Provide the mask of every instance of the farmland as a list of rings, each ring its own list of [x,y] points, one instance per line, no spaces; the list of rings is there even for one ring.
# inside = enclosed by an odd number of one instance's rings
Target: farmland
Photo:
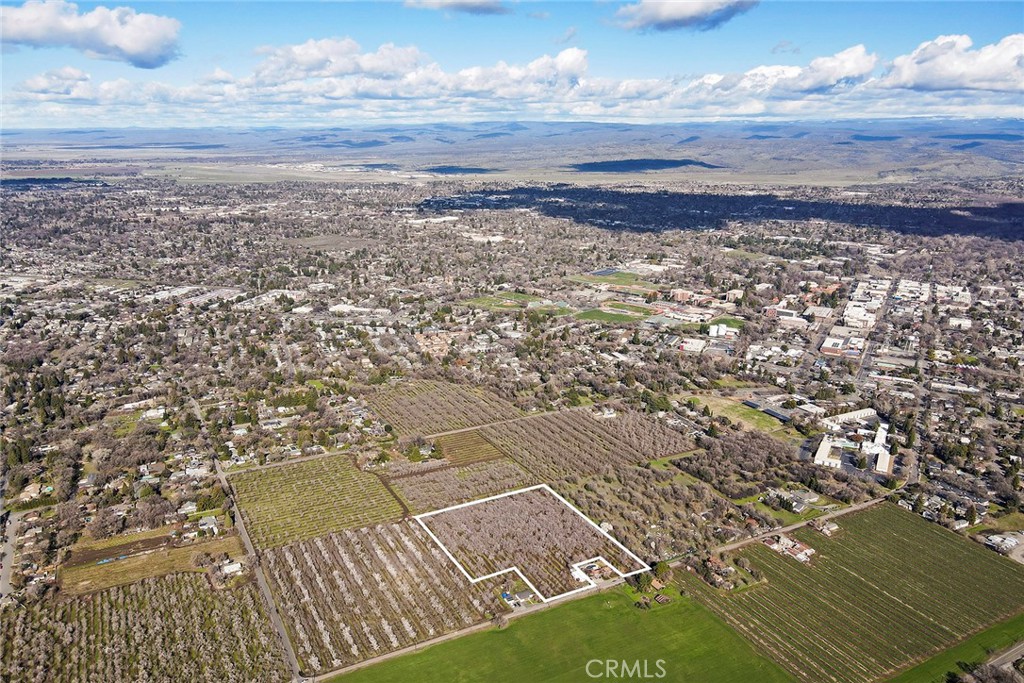
[[[644,570],[646,566],[600,532],[577,512],[544,488],[535,488],[459,508],[428,515],[419,518],[472,576],[481,577],[516,567],[544,598],[556,597],[581,587],[570,571],[571,565],[602,556],[623,575]]]
[[[482,429],[484,436],[538,477],[550,481],[572,474],[587,475],[600,472],[608,465],[630,463],[634,464],[661,456],[683,452],[692,448],[692,443],[683,435],[637,413],[627,412],[610,419],[598,419],[583,411],[555,413],[525,420],[496,425]]]
[[[842,518],[840,534],[830,539],[804,528],[794,535],[818,550],[809,567],[777,554],[759,543],[741,552],[766,577],[766,584],[734,594],[719,594],[691,575],[683,579],[690,589],[755,645],[791,671],[799,680],[857,683],[886,677],[957,643],[968,636],[1024,610],[1024,568],[897,507],[885,505]]]
[[[480,462],[461,467],[446,467],[433,469],[426,472],[392,479],[391,484],[413,513],[426,512],[537,483],[534,477],[506,457],[495,460]]]
[[[238,557],[245,554],[237,534],[181,547],[162,547],[104,564],[91,562],[63,567],[60,576],[62,591],[74,595],[125,585],[147,578],[153,578],[172,573],[197,571],[192,559],[201,552],[213,555],[224,553],[231,557]]]
[[[5,608],[0,614],[0,679],[12,683],[33,683],[37,681],[107,681],[113,683],[143,681],[164,682],[188,680],[216,682],[266,680],[286,680],[288,676],[259,595],[251,584],[231,590],[212,591],[205,578],[192,574],[181,574],[110,589],[85,597],[28,604],[20,608]]]
[[[465,465],[498,458],[504,457],[504,454],[482,436],[477,430],[437,437],[434,444],[444,459],[456,465]]]
[[[404,435],[426,435],[461,429],[517,417],[522,413],[510,403],[494,395],[479,389],[443,382],[420,380],[412,382],[402,382],[383,389],[370,399],[370,404],[383,420],[391,424],[398,433]]]
[[[255,543],[262,548],[274,547],[298,540],[315,537],[344,528],[353,528],[398,519],[403,512],[400,504],[376,476],[359,470],[346,455],[334,455],[297,463],[243,472],[231,476],[230,480],[249,533]]]
[[[523,681],[587,681],[586,666],[589,660],[612,658],[629,661],[650,659],[653,674],[655,660],[663,658],[667,681],[698,681],[705,683],[785,683],[793,679],[771,661],[760,656],[743,639],[699,603],[676,594],[672,602],[643,611],[634,608],[634,597],[628,589],[620,588],[568,602],[512,622],[506,629],[475,633],[332,679],[330,683],[467,683],[484,680],[493,683],[519,683]]]
[[[265,568],[304,670],[315,672],[333,669],[379,655],[483,621],[504,609],[499,597],[500,585],[497,581],[471,584],[416,523],[401,523],[354,530],[346,530],[268,551],[265,555]]]

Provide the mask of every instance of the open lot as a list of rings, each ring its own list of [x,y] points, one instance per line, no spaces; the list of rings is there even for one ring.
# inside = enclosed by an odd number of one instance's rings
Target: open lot
[[[201,552],[213,555],[225,553],[231,557],[239,557],[245,554],[240,540],[236,534],[180,547],[161,547],[102,564],[92,561],[62,568],[60,572],[60,581],[62,592],[73,595],[83,594],[129,584],[148,578],[154,578],[177,572],[191,572],[198,571],[192,559]]]
[[[263,548],[273,547],[347,528],[354,528],[400,518],[403,513],[402,506],[375,475],[359,470],[347,455],[333,455],[296,463],[242,472],[230,476],[229,480],[253,542]]]
[[[809,566],[776,553],[761,544],[751,545],[740,553],[763,573],[766,583],[734,594],[719,593],[691,575],[684,576],[685,586],[753,643],[803,681],[849,683],[879,680],[926,659],[968,637],[1024,610],[1024,569],[997,554],[892,505],[884,505],[841,518],[839,533],[830,539],[806,527],[793,534],[817,550]]]
[[[702,683],[781,683],[794,680],[777,665],[757,654],[744,640],[699,603],[675,594],[670,604],[654,604],[650,610],[639,610],[634,606],[635,596],[624,587],[564,603],[512,622],[506,629],[475,633],[332,679],[331,683],[449,683],[549,681],[573,682],[590,680],[585,669],[590,660],[648,661],[649,674],[657,674],[656,660],[663,660],[666,681],[698,681]]]

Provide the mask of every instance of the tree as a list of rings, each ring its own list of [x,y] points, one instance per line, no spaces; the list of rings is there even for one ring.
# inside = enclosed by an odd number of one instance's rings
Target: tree
[[[649,592],[652,588],[653,576],[650,572],[644,572],[636,575],[636,586],[639,591],[643,593]]]
[[[661,581],[667,581],[671,579],[673,570],[667,562],[662,561],[655,564],[653,571],[654,571],[654,576]]]

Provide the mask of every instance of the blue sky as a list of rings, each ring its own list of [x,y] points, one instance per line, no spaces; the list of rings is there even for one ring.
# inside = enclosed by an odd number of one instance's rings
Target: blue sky
[[[549,3],[490,0],[412,0],[389,2],[179,2],[69,3],[64,0],[0,2],[3,30],[3,126],[170,125],[246,124],[311,125],[347,122],[514,119],[657,121],[738,118],[816,119],[909,116],[1024,116],[1024,2],[804,2],[773,0],[647,0]]]

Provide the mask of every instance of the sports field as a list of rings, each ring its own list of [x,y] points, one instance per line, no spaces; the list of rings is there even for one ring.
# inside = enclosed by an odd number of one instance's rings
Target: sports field
[[[601,660],[599,664],[591,664],[591,673],[597,672],[605,660],[647,663],[650,676],[658,673],[657,660],[663,660],[664,678],[654,680],[712,683],[775,683],[793,680],[781,668],[759,655],[741,638],[704,607],[670,589],[673,601],[666,605],[655,605],[649,610],[638,610],[628,589],[620,588],[542,610],[512,622],[506,629],[475,633],[332,679],[332,683],[473,683],[572,682],[592,680],[587,673],[588,661]],[[617,680],[641,680],[636,677]]]

